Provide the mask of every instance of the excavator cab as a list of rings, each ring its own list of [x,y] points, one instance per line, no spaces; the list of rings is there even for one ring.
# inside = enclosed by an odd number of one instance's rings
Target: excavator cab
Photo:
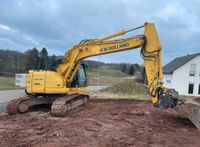
[[[85,62],[82,62],[80,67],[77,72],[74,78],[73,82],[72,82],[70,87],[86,87],[87,85],[87,80],[86,65],[83,63]]]

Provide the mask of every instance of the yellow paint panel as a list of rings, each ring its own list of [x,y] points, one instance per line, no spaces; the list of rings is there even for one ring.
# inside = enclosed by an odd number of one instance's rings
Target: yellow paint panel
[[[161,51],[157,52],[151,53],[152,56],[154,54],[156,58],[154,59],[152,59],[144,58],[144,63],[147,76],[147,78],[149,86],[149,90],[152,91],[152,88],[154,93],[157,91],[155,91],[158,86],[160,80],[161,82],[162,78],[162,64],[161,49],[161,45],[155,28],[154,24],[150,23],[146,23],[145,25],[145,29],[144,34],[146,38],[147,42],[146,46],[146,50],[147,52],[151,52],[159,50]],[[152,95],[152,102],[155,103],[158,101],[158,97],[157,94],[154,98]],[[150,87],[151,86],[153,87]]]
[[[63,78],[55,72],[51,71],[46,71],[45,74],[45,87],[48,88],[63,88],[64,87]]]

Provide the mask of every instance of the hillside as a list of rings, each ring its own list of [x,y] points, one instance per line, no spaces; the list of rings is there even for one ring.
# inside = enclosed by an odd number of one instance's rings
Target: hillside
[[[103,98],[112,99],[133,99],[146,100],[150,100],[150,97],[148,93],[148,89],[146,85],[136,82],[135,80],[129,77],[126,78],[122,79],[121,79],[116,82],[113,82],[110,86],[105,89],[102,90],[98,92],[93,92],[90,94],[92,98],[97,99],[105,99]]]
[[[129,77],[128,76],[127,74],[120,71],[121,70],[111,69],[101,69],[97,70],[88,70],[87,74],[88,78],[88,85],[111,85],[119,82],[123,80],[124,80],[125,77]]]

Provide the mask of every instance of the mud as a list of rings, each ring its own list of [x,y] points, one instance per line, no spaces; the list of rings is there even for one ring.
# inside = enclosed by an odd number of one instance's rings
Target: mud
[[[178,114],[173,110],[159,110],[153,107],[150,102],[130,100],[92,100],[83,110],[64,118],[60,117],[51,117],[50,112],[46,110],[15,115],[13,116],[9,116],[5,114],[0,116],[0,146],[4,147],[29,146],[42,146],[46,147],[67,146],[81,146],[86,147],[90,146],[94,147],[103,146],[101,147],[112,146],[117,147],[130,146],[143,147],[147,146],[158,147],[166,146],[175,147],[180,146],[182,147],[199,146],[200,142],[200,134],[193,124],[186,118]]]

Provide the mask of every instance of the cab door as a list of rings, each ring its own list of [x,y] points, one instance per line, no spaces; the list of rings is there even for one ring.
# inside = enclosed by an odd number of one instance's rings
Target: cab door
[[[82,63],[79,69],[74,77],[73,82],[72,82],[70,87],[86,87],[87,85],[87,76],[86,72],[85,65],[86,64]]]

